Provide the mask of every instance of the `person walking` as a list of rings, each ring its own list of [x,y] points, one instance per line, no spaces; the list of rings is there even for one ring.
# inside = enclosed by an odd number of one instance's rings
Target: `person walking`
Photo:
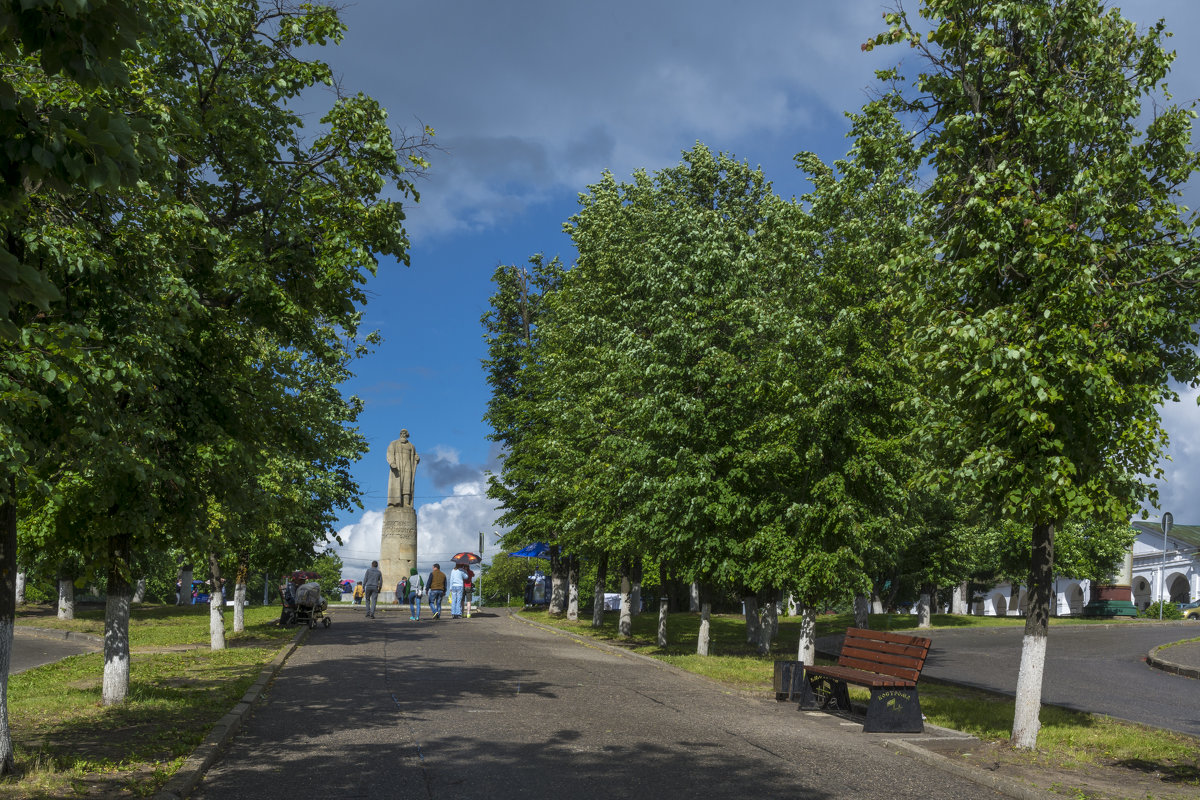
[[[458,620],[462,615],[462,602],[463,592],[466,574],[466,566],[462,564],[456,564],[449,577],[449,581],[451,601],[451,617]]]
[[[366,608],[366,617],[374,619],[378,595],[382,587],[382,574],[378,567],[378,561],[372,561],[371,566],[366,570],[362,584],[364,589]]]
[[[463,591],[463,615],[466,619],[471,617],[473,593],[474,586],[473,582],[474,572],[468,567],[466,567]]]
[[[361,581],[358,581],[355,586],[353,594],[354,602],[355,605],[360,605],[363,603],[364,595],[364,589]]]
[[[429,607],[435,619],[440,619],[441,605],[442,601],[447,585],[446,575],[440,569],[440,564],[434,564],[426,585],[429,596]]]
[[[419,576],[415,567],[410,570],[410,576],[401,579],[396,588],[396,602],[401,603],[408,602],[410,607],[410,621],[419,621],[420,615],[421,598],[423,593]]]

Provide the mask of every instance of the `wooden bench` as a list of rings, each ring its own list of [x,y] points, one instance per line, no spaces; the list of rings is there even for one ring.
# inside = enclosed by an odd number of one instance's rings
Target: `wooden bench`
[[[852,628],[847,631],[837,664],[833,666],[807,666],[800,687],[800,708],[851,710],[847,685],[852,684],[870,688],[870,698],[863,730],[867,732],[923,732],[923,723],[917,687],[917,683],[931,645],[931,639],[895,633]]]

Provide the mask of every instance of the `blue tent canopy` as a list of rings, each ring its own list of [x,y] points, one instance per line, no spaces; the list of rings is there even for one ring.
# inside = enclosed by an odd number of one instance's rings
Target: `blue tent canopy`
[[[535,542],[509,554],[510,556],[517,557],[544,558],[548,556],[550,549],[548,544]]]

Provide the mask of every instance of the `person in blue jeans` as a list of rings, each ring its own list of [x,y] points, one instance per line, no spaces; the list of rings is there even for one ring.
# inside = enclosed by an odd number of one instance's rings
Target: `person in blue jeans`
[[[426,584],[429,596],[429,607],[435,619],[440,619],[441,603],[447,587],[447,583],[446,574],[440,570],[440,564],[434,564],[428,580]]]
[[[449,576],[449,580],[451,600],[451,614],[452,618],[457,619],[462,617],[462,600],[466,575],[465,570],[465,565],[460,564],[456,564]]]
[[[400,581],[405,587],[405,592],[410,608],[410,621],[419,621],[420,617],[422,590],[423,585],[418,575],[417,568],[411,568],[409,577]],[[404,602],[398,588],[398,602]]]

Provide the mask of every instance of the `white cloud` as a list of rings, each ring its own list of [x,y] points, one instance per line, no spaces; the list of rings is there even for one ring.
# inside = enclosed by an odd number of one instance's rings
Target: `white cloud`
[[[1162,462],[1166,480],[1159,485],[1161,511],[1170,511],[1179,524],[1200,524],[1200,407],[1196,404],[1200,394],[1200,389],[1180,388],[1180,402],[1165,405],[1162,410],[1163,425],[1170,433],[1170,445],[1167,451],[1172,460]]]
[[[366,569],[372,560],[379,558],[382,534],[383,512],[369,510],[364,512],[359,521],[341,528],[338,532],[343,544],[339,545],[331,540],[329,546],[339,554],[343,562],[343,577],[355,580],[361,580]]]
[[[418,523],[418,567],[422,574],[427,573],[435,562],[440,562],[444,569],[451,556],[460,551],[479,552],[479,532],[485,532],[488,548],[494,548],[491,532],[496,530],[495,519],[499,514],[494,502],[486,496],[486,483],[482,477],[476,480],[454,484],[452,495],[437,502],[420,505],[417,509]],[[343,527],[338,532],[344,545],[330,544],[343,560],[343,577],[359,581],[372,560],[379,558],[384,512],[369,510],[364,513],[358,522]],[[485,559],[494,554],[495,549],[487,549]]]
[[[486,496],[486,482],[481,478],[477,480],[458,483],[453,488],[453,495],[437,502],[424,504],[418,508],[418,562],[422,573],[426,573],[435,561],[440,561],[444,568],[450,556],[460,551],[478,552],[479,546],[479,533],[484,531],[489,547],[493,539],[489,532],[496,530],[495,519],[499,514],[494,501]],[[492,552],[484,553],[486,559]]]

